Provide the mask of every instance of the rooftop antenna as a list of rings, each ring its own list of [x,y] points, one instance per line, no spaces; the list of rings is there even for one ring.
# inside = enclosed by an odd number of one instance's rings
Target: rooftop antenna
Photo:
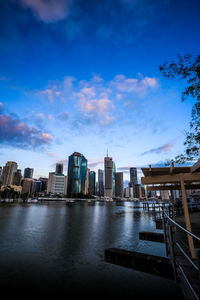
[[[107,158],[108,156],[108,148],[107,150]]]

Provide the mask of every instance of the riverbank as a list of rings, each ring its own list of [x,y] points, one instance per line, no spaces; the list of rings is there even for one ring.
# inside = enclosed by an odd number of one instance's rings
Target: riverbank
[[[113,198],[115,199],[103,197],[87,198],[71,198],[45,197],[38,197],[40,198],[35,198],[21,199],[23,198],[15,199],[0,199],[0,203],[34,203],[47,201],[52,202],[67,202],[65,203],[72,202],[80,201],[91,202],[97,201],[106,202],[111,202],[116,201],[123,202],[127,201],[132,202],[140,202],[144,201],[139,199],[133,198],[135,199],[123,198],[119,199]]]

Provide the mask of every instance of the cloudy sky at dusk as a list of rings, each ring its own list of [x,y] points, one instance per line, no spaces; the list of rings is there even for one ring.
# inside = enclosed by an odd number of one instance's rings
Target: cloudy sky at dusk
[[[161,77],[158,65],[176,58],[177,53],[195,55],[199,54],[200,44],[199,34],[200,22],[200,2],[196,0],[100,0],[0,0],[0,165],[4,165],[9,160],[16,161],[19,168],[33,167],[35,176],[48,176],[48,172],[54,170],[55,163],[61,161],[67,164],[67,157],[75,151],[81,152],[88,160],[89,167],[93,170],[103,167],[103,159],[107,152],[114,159],[117,169],[126,172],[130,166],[140,167],[152,164],[159,164],[181,153],[184,148],[184,130],[188,129],[191,113],[192,101],[181,102],[181,92],[185,83],[177,80],[169,81]]]

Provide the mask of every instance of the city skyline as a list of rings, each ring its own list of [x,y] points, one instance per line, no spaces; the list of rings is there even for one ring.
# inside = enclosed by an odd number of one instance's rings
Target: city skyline
[[[160,73],[158,65],[176,58],[177,53],[197,55],[199,50],[198,30],[200,26],[199,13],[200,3],[196,0],[188,1],[168,0],[158,3],[158,1],[148,1],[116,0],[102,1],[102,5],[95,5],[90,1],[79,1],[53,0],[48,5],[42,0],[19,0],[9,0],[0,2],[1,41],[0,46],[0,85],[1,89],[0,106],[0,165],[4,166],[8,160],[17,161],[20,168],[33,167],[35,177],[48,177],[48,173],[54,170],[56,163],[64,163],[66,172],[68,155],[75,151],[83,153],[88,160],[88,167],[95,172],[103,167],[103,160],[107,151],[116,163],[116,171],[124,171],[124,181],[129,179],[129,168],[163,164],[166,159],[173,158],[184,151],[184,131],[188,129],[193,101],[181,102],[181,92],[185,82],[165,80]]]

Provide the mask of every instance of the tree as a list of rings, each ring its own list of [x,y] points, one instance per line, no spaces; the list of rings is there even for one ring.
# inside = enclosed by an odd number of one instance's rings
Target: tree
[[[194,99],[194,103],[192,109],[191,119],[190,124],[190,131],[186,131],[185,134],[186,136],[184,144],[186,148],[183,154],[177,155],[173,161],[181,164],[187,161],[191,161],[200,159],[200,55],[193,57],[189,54],[182,57],[179,53],[177,56],[177,60],[175,61],[172,60],[170,63],[166,62],[159,66],[162,75],[166,78],[170,79],[179,78],[186,81],[186,85],[181,98],[183,102],[188,98]]]

